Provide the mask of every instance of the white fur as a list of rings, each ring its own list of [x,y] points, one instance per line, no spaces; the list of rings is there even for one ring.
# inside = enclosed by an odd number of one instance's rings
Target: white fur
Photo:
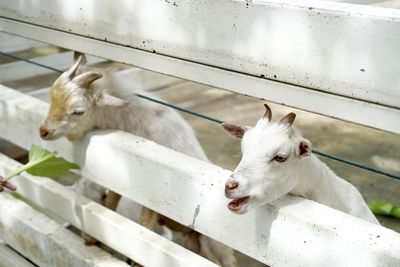
[[[253,208],[267,204],[287,193],[304,197],[376,224],[380,224],[368,207],[358,190],[352,185],[339,177],[314,155],[311,152],[311,143],[301,135],[298,129],[290,124],[271,122],[267,115],[258,121],[255,128],[235,126],[225,127],[231,134],[235,131],[237,137],[242,137],[242,149],[243,157],[227,183],[237,182],[238,186],[231,190],[226,190],[226,196],[231,199],[237,199],[250,196],[249,200],[241,205],[234,212],[242,214]],[[278,155],[288,159],[283,163],[273,159]],[[244,132],[243,136],[237,136],[239,130],[233,127],[240,127]],[[303,149],[301,154],[300,148],[302,144]]]

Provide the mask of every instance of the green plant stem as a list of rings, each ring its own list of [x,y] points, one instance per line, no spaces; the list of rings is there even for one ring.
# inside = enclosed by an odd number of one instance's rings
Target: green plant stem
[[[20,167],[15,170],[9,174],[4,177],[6,182],[7,181],[9,180],[13,177],[17,175],[18,175],[24,171],[28,170],[28,169],[48,160],[56,156],[57,154],[57,152],[52,152],[44,157],[34,161],[30,162],[27,163],[27,164]]]

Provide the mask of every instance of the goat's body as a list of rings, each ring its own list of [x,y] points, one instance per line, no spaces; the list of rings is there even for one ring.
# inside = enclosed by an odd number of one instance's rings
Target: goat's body
[[[368,207],[359,191],[351,184],[338,176],[326,165],[314,155],[309,156],[311,157],[298,162],[298,182],[294,188],[290,193],[296,195],[309,199],[360,218],[375,224],[380,224]]]
[[[96,71],[103,74],[103,79],[97,81],[91,86],[95,87],[105,88],[105,92],[111,95],[130,102],[128,106],[122,107],[98,107],[94,110],[90,120],[86,124],[82,124],[82,128],[76,128],[73,134],[80,137],[84,135],[88,132],[97,129],[113,129],[128,132],[155,142],[159,144],[202,160],[208,161],[206,156],[196,138],[192,129],[177,112],[171,109],[138,97],[135,93],[139,93],[156,98],[150,94],[132,86],[126,74],[130,69],[118,72],[113,69],[96,69]],[[77,185],[77,190],[81,191],[93,200],[100,202],[105,189],[89,181],[82,179]],[[124,204],[122,208],[117,208],[118,212],[126,216],[132,212],[128,210],[129,204]],[[93,68],[87,67],[83,67],[78,71],[85,71]],[[131,201],[123,198],[121,202],[126,203]],[[136,218],[137,211],[134,216],[128,216],[132,219]]]
[[[127,73],[129,70],[118,72],[101,69],[95,70],[103,74],[103,79],[99,80],[92,84],[93,89],[100,88],[105,88],[105,93],[129,102],[128,106],[120,107],[97,107],[91,111],[92,113],[91,120],[74,130],[70,135],[78,139],[88,132],[95,129],[110,129],[121,130],[154,141],[159,144],[170,148],[201,160],[208,161],[208,160],[197,139],[192,129],[184,119],[175,111],[169,108],[138,97],[135,93],[140,93],[155,98],[151,94],[135,89],[132,85],[134,81],[129,81]],[[192,249],[195,251],[215,262],[227,267],[233,267],[237,266],[236,260],[232,249],[218,242],[201,235],[193,235],[199,240],[189,240],[194,244],[198,244],[198,250]],[[139,215],[143,216],[141,206],[133,201],[126,198],[122,197],[116,209],[117,212],[133,220],[138,221]],[[99,186],[92,182],[82,178],[76,185],[76,189],[96,201],[100,202],[102,197],[105,193],[106,189]],[[148,224],[142,221],[145,225],[151,228],[157,220],[153,213],[146,213],[151,215],[151,219],[143,219],[150,222]],[[183,232],[188,233],[188,229],[182,229]],[[184,226],[178,226],[180,230]]]
[[[105,92],[111,95],[129,102],[129,105],[122,107],[97,107],[93,112],[91,120],[84,124],[82,129],[78,129],[76,135],[81,136],[90,131],[96,129],[112,129],[121,130],[154,141],[159,144],[202,160],[208,161],[208,160],[197,139],[192,129],[182,117],[175,111],[169,108],[138,97],[135,93],[139,93],[156,98],[156,97],[133,86],[134,82],[129,80],[129,69],[117,72],[113,69],[109,70],[105,69],[96,69],[96,71],[103,74],[103,78],[93,83],[91,87],[98,88],[105,88]],[[83,70],[92,69],[84,66]]]
[[[123,98],[131,103],[125,107],[117,109],[107,108],[97,109],[95,116],[95,129],[116,129],[128,132],[147,139],[154,141],[159,144],[199,159],[207,161],[207,158],[200,146],[191,127],[175,112],[166,107],[141,99],[133,94],[128,98]]]

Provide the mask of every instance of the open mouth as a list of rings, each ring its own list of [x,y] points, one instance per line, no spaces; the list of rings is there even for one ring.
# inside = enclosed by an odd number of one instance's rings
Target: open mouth
[[[234,199],[227,204],[228,208],[232,211],[237,211],[239,210],[249,201],[250,197],[251,196],[246,196],[246,197]]]

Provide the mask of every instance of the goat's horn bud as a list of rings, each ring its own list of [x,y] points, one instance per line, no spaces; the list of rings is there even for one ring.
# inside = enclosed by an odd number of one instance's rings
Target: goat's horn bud
[[[102,77],[103,75],[99,73],[95,72],[85,72],[75,77],[73,80],[75,82],[80,86],[84,88],[86,87],[96,80]]]
[[[70,69],[66,71],[66,76],[70,79],[72,79],[75,74],[75,73],[77,69],[81,63],[83,59],[83,57],[84,56],[80,55],[77,60],[74,64]]]
[[[271,121],[272,116],[272,112],[270,108],[267,104],[264,104],[264,106],[266,110],[263,116],[263,118],[265,118],[269,120],[267,121]]]
[[[78,61],[79,57],[82,57],[80,64],[86,64],[87,62],[87,60],[85,54],[82,53],[77,51],[74,51],[74,61]]]
[[[296,114],[291,112],[291,113],[288,114],[280,120],[280,124],[288,124],[286,125],[291,126],[293,123],[296,117]]]

